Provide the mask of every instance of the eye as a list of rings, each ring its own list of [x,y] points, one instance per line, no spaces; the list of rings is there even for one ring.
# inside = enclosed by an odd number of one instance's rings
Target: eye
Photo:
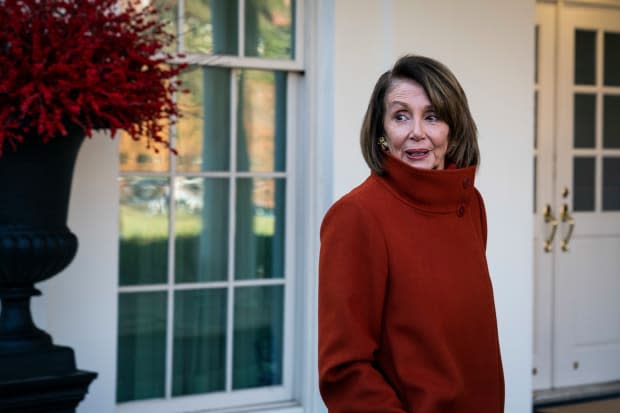
[[[406,121],[408,118],[405,113],[399,112],[394,115],[394,119],[398,121]]]
[[[426,115],[425,119],[431,122],[435,122],[440,121],[440,120],[439,116],[434,113],[431,113]]]

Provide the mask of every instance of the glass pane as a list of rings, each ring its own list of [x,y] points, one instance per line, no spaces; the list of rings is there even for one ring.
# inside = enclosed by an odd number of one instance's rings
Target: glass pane
[[[292,24],[293,20],[295,0],[245,0],[245,55],[249,56],[270,58],[289,59],[294,58],[294,28]]]
[[[119,156],[120,171],[124,172],[165,172],[169,170],[169,160],[170,154],[168,150],[164,150],[164,146],[158,146],[160,149],[158,154],[153,148],[147,148],[147,139],[144,137],[138,141],[133,140],[126,132],[120,130],[119,135],[120,139]],[[164,138],[168,140],[169,136],[166,132]],[[168,131],[165,128],[164,132]]]
[[[276,385],[282,384],[283,350],[283,320],[284,286],[239,287],[235,289],[234,298],[234,341],[233,360],[233,389],[238,389]]]
[[[612,33],[606,32],[604,36],[604,84],[608,86],[620,86],[620,33]]]
[[[193,66],[192,70],[185,72],[182,78],[190,92],[189,94],[179,94],[179,102],[183,115],[177,125],[177,148],[179,153],[176,159],[178,170],[187,172],[210,171],[224,171],[229,170],[230,149],[230,69],[212,67],[204,70]]]
[[[120,286],[143,284],[152,284],[165,283],[167,279],[168,235],[168,210],[169,186],[167,178],[149,177],[119,177],[120,207],[119,273],[119,282]]]
[[[138,293],[119,293],[118,329],[117,390],[117,402],[164,397],[165,377],[166,331],[166,315],[167,309],[166,292],[142,292]]]
[[[185,2],[184,37],[185,51],[193,53],[238,55],[237,29],[238,11],[237,1],[223,0],[194,0]]]
[[[605,95],[604,98],[603,132],[603,144],[604,148],[620,148],[620,96],[609,95]]]
[[[533,163],[533,189],[534,187],[533,194],[533,212],[536,213],[537,209],[536,207],[537,203],[537,156],[534,156]]]
[[[285,167],[286,143],[286,74],[282,72],[274,72],[255,70],[243,70],[239,78],[239,101],[237,162],[239,171],[283,171]]]
[[[574,97],[574,148],[594,148],[595,144],[595,130],[596,108],[596,96],[593,94],[584,94],[576,93]]]
[[[538,129],[538,92],[536,91],[534,95],[534,149],[538,148],[537,147]]]
[[[158,13],[158,19],[166,23],[165,31],[176,36],[178,29],[177,20],[178,22],[178,13],[177,0],[150,0],[150,2],[156,9]],[[176,52],[178,43],[174,42],[164,49],[167,52]]]
[[[612,210],[616,211],[620,210],[620,158],[610,158],[603,158],[603,210],[609,211]]]
[[[263,278],[282,278],[284,274],[284,238],[285,198],[285,179],[241,178],[237,180],[237,189],[235,255],[235,279]]]
[[[539,25],[536,25],[535,28],[535,79],[535,83],[538,83],[539,73],[539,45],[540,29]]]
[[[175,216],[175,279],[177,283],[226,280],[227,276],[228,248],[229,179],[213,178],[180,177],[175,180],[176,211]]]
[[[172,392],[174,396],[202,393],[225,390],[226,368],[226,327],[227,289],[209,289],[207,290],[197,290],[175,291],[174,311],[173,378],[173,388]]]
[[[595,189],[595,157],[575,157],[573,161],[573,207],[574,211],[594,211]]]
[[[596,32],[587,30],[576,30],[575,35],[575,84],[595,84],[595,63],[596,41]]]

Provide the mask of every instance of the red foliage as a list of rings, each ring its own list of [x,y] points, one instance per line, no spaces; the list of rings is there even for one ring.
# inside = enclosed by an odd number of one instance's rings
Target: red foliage
[[[137,0],[128,0],[126,7],[119,7],[119,0],[0,0],[0,157],[7,142],[15,151],[21,142],[39,135],[45,142],[67,133],[67,125],[77,125],[90,137],[94,129],[109,129],[113,136],[116,130],[123,129],[136,141],[146,136],[148,145],[157,152],[160,145],[170,148],[170,144],[164,137],[164,130],[179,114],[173,95],[179,90],[180,84],[176,77],[185,66],[166,64],[174,57],[164,52],[164,48],[174,41],[174,37],[165,31],[165,23],[157,19],[157,11],[152,7],[142,7]]]

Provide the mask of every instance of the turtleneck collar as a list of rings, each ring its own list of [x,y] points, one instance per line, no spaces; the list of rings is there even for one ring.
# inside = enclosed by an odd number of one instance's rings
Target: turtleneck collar
[[[425,212],[438,213],[455,213],[461,217],[474,192],[475,166],[458,169],[430,170],[413,167],[389,155],[383,157],[384,175],[376,175],[382,183],[386,184],[393,193],[414,207]]]

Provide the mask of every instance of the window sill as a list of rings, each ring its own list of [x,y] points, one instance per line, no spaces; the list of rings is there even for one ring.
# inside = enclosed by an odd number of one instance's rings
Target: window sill
[[[193,413],[305,413],[303,408],[298,402],[292,401],[290,402],[275,403],[256,405],[247,407],[243,407],[219,409],[214,409],[200,410]]]

